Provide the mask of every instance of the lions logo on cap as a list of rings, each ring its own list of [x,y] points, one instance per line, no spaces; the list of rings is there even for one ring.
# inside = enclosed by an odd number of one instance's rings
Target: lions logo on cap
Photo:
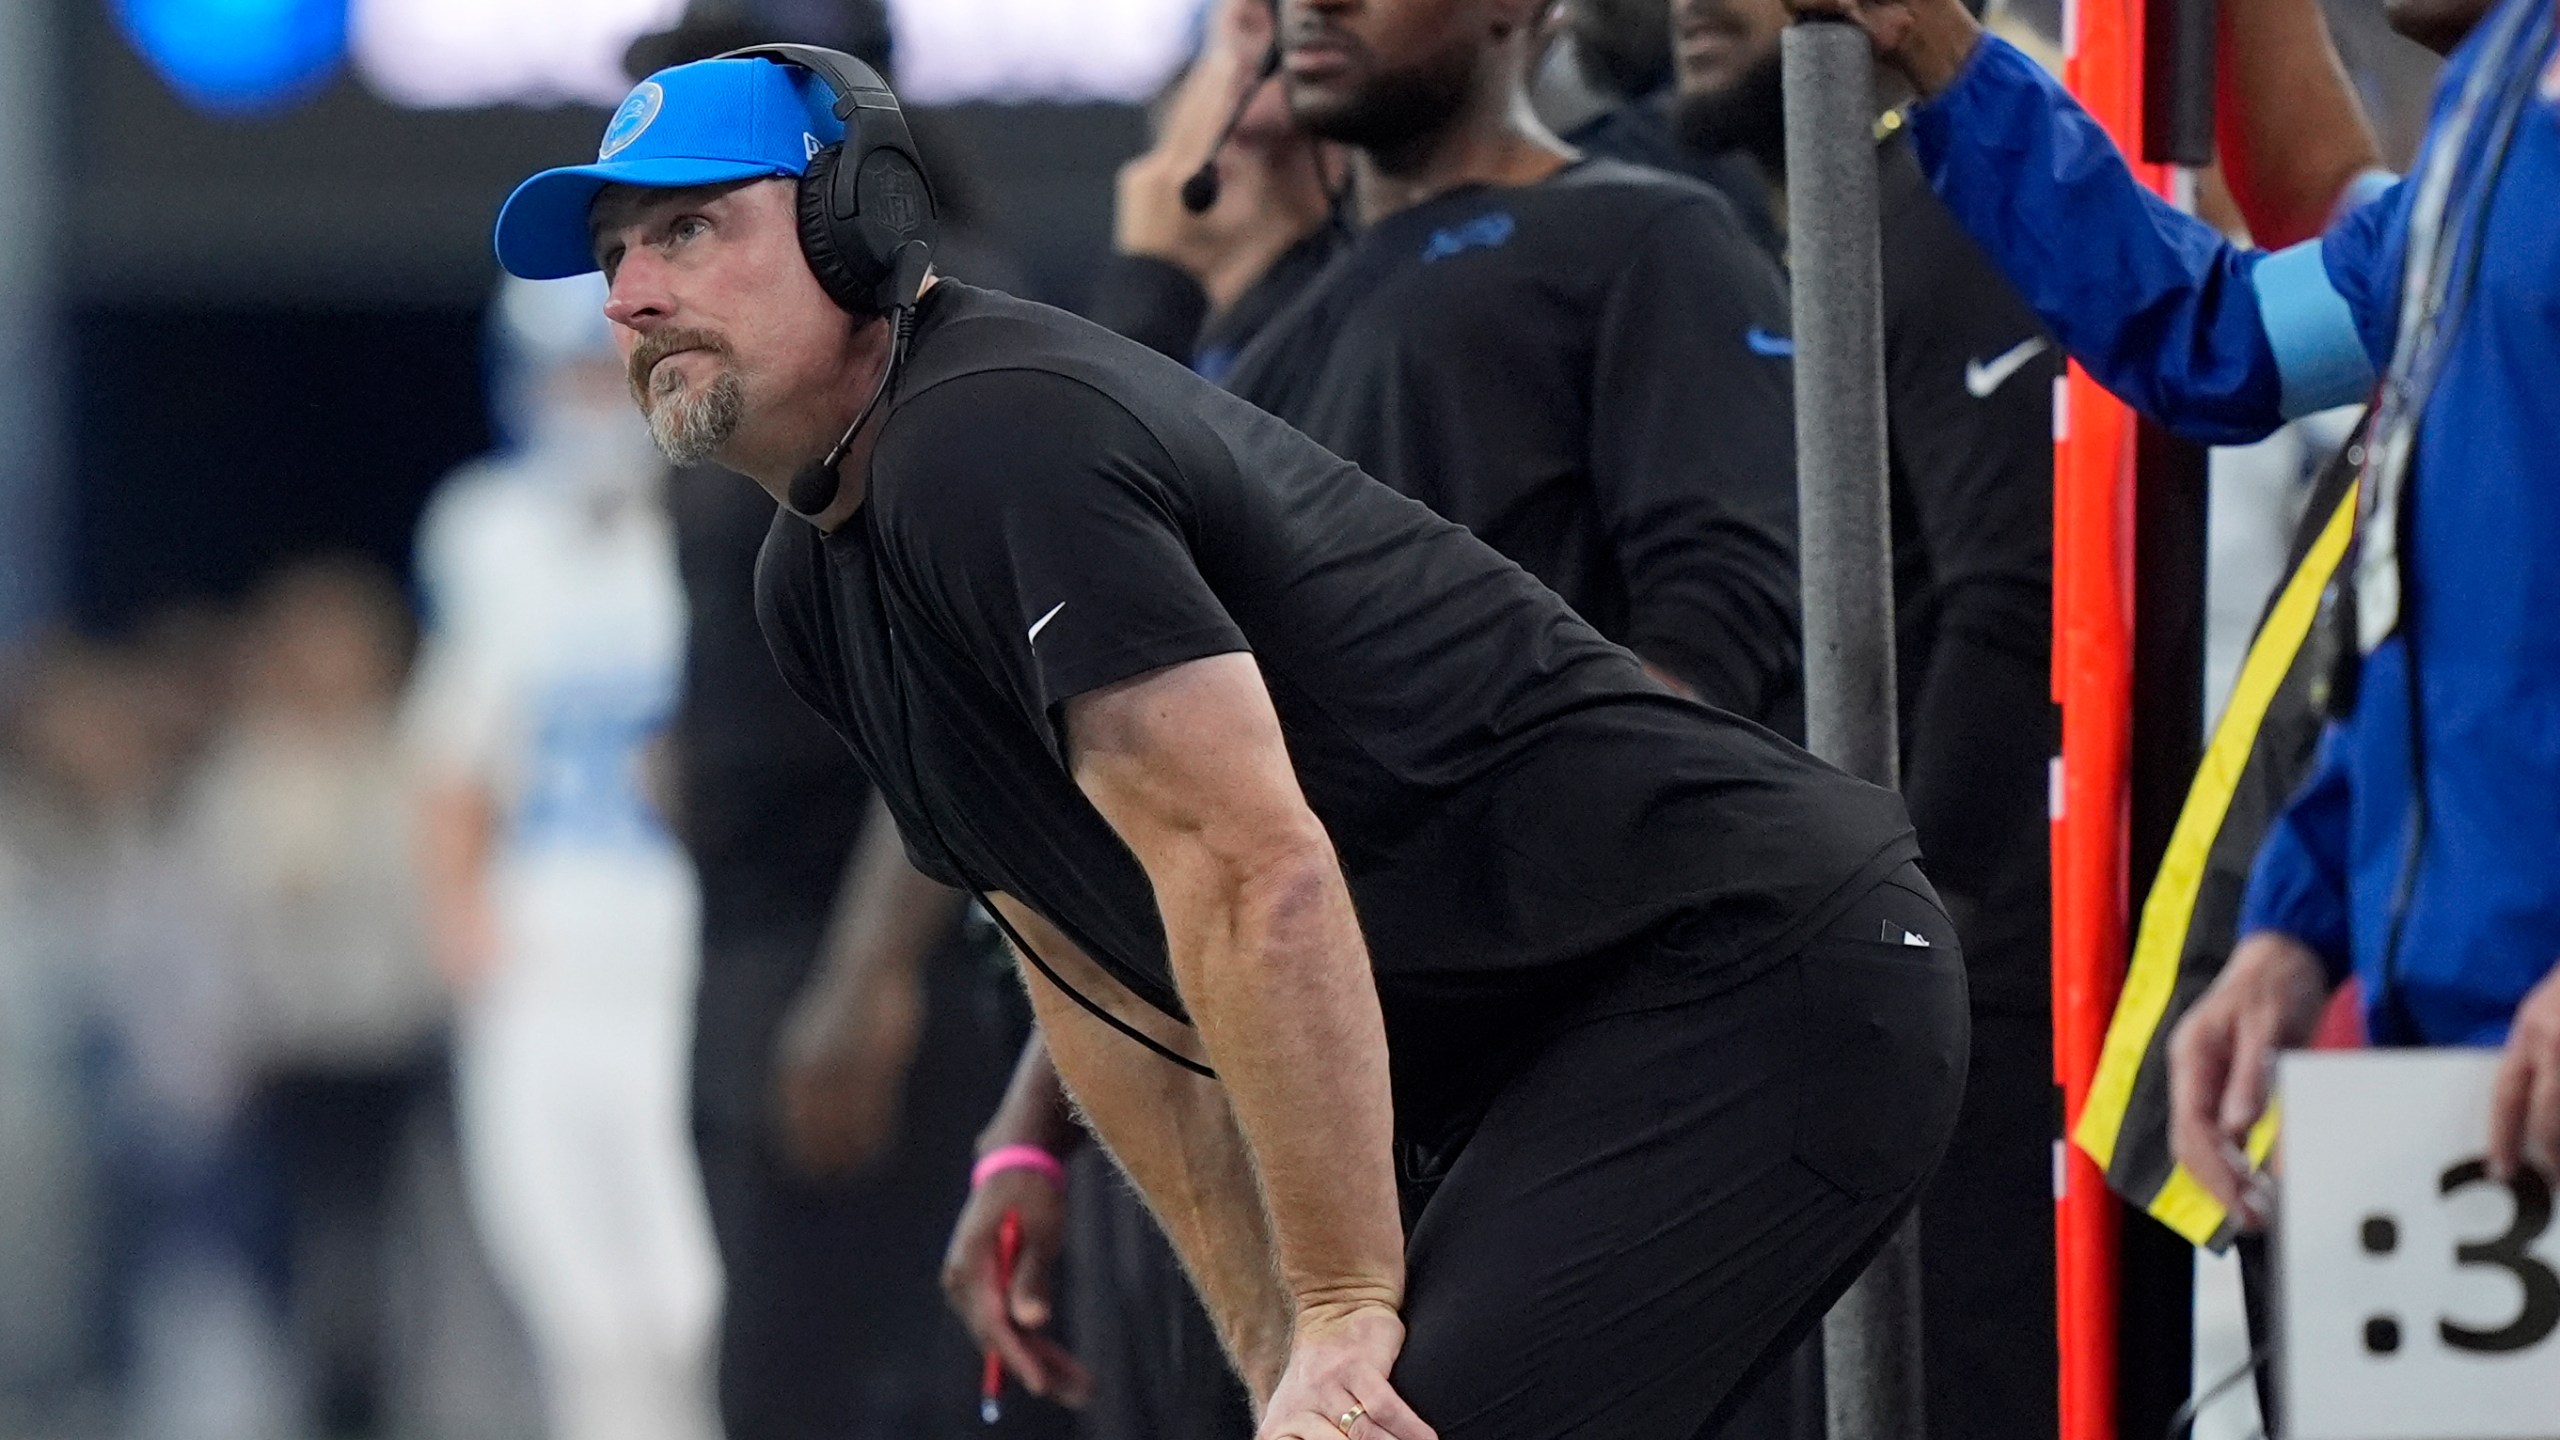
[[[615,113],[607,128],[597,157],[600,162],[608,159],[625,148],[643,133],[659,114],[664,98],[662,88],[654,81],[644,81],[632,91]]]

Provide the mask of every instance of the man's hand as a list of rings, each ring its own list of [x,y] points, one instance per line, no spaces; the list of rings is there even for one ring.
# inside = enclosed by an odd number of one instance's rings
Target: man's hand
[[[2490,1121],[2489,1161],[2493,1175],[2501,1181],[2511,1180],[2521,1164],[2529,1164],[2549,1180],[2560,1183],[2560,967],[2556,967],[2528,995],[2516,1014],[2494,1085]]]
[[[1954,81],[1983,35],[1983,28],[1959,0],[1788,0],[1795,13],[1803,17],[1829,17],[1853,21],[1866,30],[1881,61],[1905,77],[1922,99],[1934,96]]]
[[[1064,1240],[1065,1197],[1044,1175],[1026,1168],[996,1172],[972,1193],[957,1222],[944,1260],[941,1280],[946,1297],[982,1350],[995,1352],[1028,1391],[1079,1408],[1090,1398],[1092,1380],[1080,1361],[1043,1331],[1053,1316],[1048,1281]],[[1000,1283],[998,1244],[1003,1218],[1009,1210],[1018,1217],[1019,1239],[1010,1290]]]
[[[2249,1230],[2263,1226],[2267,1214],[2245,1150],[2247,1136],[2266,1109],[2277,1052],[2310,1039],[2329,987],[2317,954],[2296,938],[2267,930],[2242,939],[2220,977],[2179,1024],[2170,1043],[2171,1136],[2173,1156]]]
[[[867,979],[823,968],[796,1000],[779,1033],[775,1061],[775,1095],[785,1149],[793,1161],[812,1177],[836,1176],[859,1170],[877,1159],[897,1139],[906,1075],[915,1053],[922,1024],[923,1000],[919,978],[912,970],[885,970]]]
[[[1436,1433],[1392,1389],[1387,1378],[1404,1343],[1405,1328],[1394,1310],[1382,1304],[1363,1303],[1344,1307],[1308,1307],[1300,1312],[1292,1339],[1288,1363],[1264,1413],[1256,1440],[1436,1440]]]

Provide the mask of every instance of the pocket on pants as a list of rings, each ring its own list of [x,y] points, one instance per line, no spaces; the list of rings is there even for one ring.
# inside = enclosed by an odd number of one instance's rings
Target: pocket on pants
[[[1969,1051],[1967,992],[1960,954],[1948,945],[1925,947],[1835,936],[1815,941],[1796,959],[1801,1044],[1794,1158],[1855,1199],[1865,1199],[1916,1188],[1944,1153],[1960,1107]]]

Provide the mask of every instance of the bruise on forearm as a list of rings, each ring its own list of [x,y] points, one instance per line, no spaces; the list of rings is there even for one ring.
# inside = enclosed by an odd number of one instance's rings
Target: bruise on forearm
[[[1256,871],[1185,876],[1182,864],[1170,863],[1158,889],[1178,981],[1227,1083],[1227,1093],[1256,1165],[1284,1278],[1300,1307],[1371,1302],[1400,1307],[1403,1287],[1402,1241],[1389,1147],[1391,1128],[1385,1034],[1367,958],[1337,866],[1328,848],[1281,854]]]

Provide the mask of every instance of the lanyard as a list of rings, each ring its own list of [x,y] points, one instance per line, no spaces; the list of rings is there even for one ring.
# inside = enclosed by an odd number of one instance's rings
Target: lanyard
[[[2538,58],[2552,39],[2552,8],[2532,0],[2512,0],[2490,34],[2453,110],[2424,151],[2408,223],[2398,328],[2360,483],[2361,504],[2354,576],[2358,650],[2368,654],[2394,631],[2401,617],[2403,579],[2398,554],[2402,491],[2411,469],[2416,433],[2461,319],[2495,190],[2512,132],[2532,90]],[[2454,186],[2494,91],[2488,136],[2470,170],[2466,212],[2456,222]]]

